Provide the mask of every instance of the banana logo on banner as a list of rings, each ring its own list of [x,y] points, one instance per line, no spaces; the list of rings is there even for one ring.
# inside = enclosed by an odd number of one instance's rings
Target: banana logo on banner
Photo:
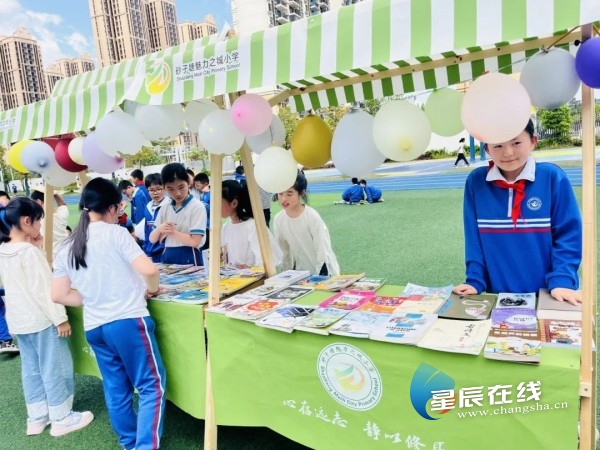
[[[163,93],[168,87],[171,81],[171,67],[164,61],[159,60],[149,63],[145,80],[145,85],[147,93],[151,95],[158,95]]]

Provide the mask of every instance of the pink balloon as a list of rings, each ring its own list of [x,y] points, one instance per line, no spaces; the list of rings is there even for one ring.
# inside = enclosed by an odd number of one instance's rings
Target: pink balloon
[[[55,157],[58,164],[61,168],[69,172],[79,172],[84,170],[88,167],[79,164],[73,161],[70,156],[68,152],[68,146],[72,139],[62,139],[56,143],[55,148]]]
[[[123,158],[116,158],[108,155],[101,150],[97,144],[95,134],[95,132],[91,132],[85,139],[83,144],[82,155],[84,161],[90,169],[100,174],[105,174],[110,173],[120,168],[124,162]]]
[[[232,120],[237,129],[246,136],[256,136],[262,134],[270,127],[272,119],[272,112],[269,103],[261,96],[254,94],[246,94],[236,99],[232,106],[231,111]]]

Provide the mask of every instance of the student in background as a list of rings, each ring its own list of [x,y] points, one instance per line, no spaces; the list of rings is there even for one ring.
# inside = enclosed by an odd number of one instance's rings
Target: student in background
[[[204,204],[206,211],[207,218],[206,237],[204,245],[201,247],[201,251],[209,248],[210,231],[210,182],[209,178],[207,174],[202,172],[194,176],[194,185],[197,191],[200,192],[200,201]]]
[[[245,170],[243,166],[241,165],[240,165],[236,167],[235,171],[235,175],[234,177],[235,181],[241,182],[242,181],[246,181]]]
[[[264,190],[259,186],[258,187],[262,206],[266,224],[267,228],[271,227],[270,226],[271,212],[271,202],[273,195],[269,193]]]
[[[66,230],[69,219],[69,210],[65,202],[59,194],[54,194],[54,200],[56,201],[57,207],[53,214],[53,248],[53,256],[55,256],[59,246],[68,235]],[[44,200],[45,196],[43,192],[34,189],[30,197],[44,209]],[[44,220],[42,220],[42,231],[44,228]]]
[[[148,238],[153,244],[165,240],[165,249],[163,262],[169,264],[187,264],[202,265],[202,258],[199,249],[203,246],[205,239],[207,218],[205,206],[189,193],[188,175],[183,165],[179,163],[171,163],[164,166],[161,172],[161,178],[167,193],[170,198],[170,203],[161,208],[155,220],[155,227]]]
[[[134,225],[138,224],[145,218],[145,213],[144,213],[146,206],[151,200],[150,196],[144,182],[144,175],[141,169],[136,169],[131,172],[131,176],[134,186],[134,190],[130,198],[131,202],[132,220]]]
[[[3,207],[7,206],[10,200],[9,194],[4,191],[0,191],[0,206],[4,206]]]
[[[52,272],[40,248],[43,240],[40,231],[44,212],[40,205],[27,197],[19,197],[12,200],[7,207],[0,208],[0,276],[6,289],[7,322],[11,333],[19,340],[21,356],[23,392],[27,409],[26,435],[39,435],[51,424],[50,435],[61,436],[85,427],[94,419],[90,411],[73,412],[74,378],[73,366],[67,338],[72,333],[65,308],[52,302],[50,294]]]
[[[495,144],[487,143],[484,148],[491,160],[488,168],[480,167],[471,172],[466,181],[464,197],[464,210],[466,282],[454,287],[454,292],[461,295],[476,294],[484,291],[492,293],[505,292],[537,292],[541,288],[547,288],[556,300],[577,304],[583,300],[579,287],[578,271],[582,256],[582,221],[576,198],[568,178],[561,168],[551,163],[537,163],[531,154],[537,143],[531,119],[523,132],[509,141]]]
[[[383,202],[382,193],[381,189],[373,186],[367,186],[367,180],[361,179],[359,183],[364,192],[364,195],[368,203]]]
[[[307,181],[304,175],[299,172],[294,185],[287,190],[278,194],[278,200],[283,209],[274,217],[274,224],[275,236],[283,252],[282,270],[293,269],[310,271],[311,275],[328,275],[332,276],[340,274],[339,264],[332,248],[329,232],[318,212],[306,204]]]
[[[457,167],[458,162],[462,160],[468,166],[470,165],[465,155],[464,142],[465,144],[465,139],[464,137],[459,139],[459,146],[457,150],[457,157],[454,164],[454,167]]]
[[[201,200],[201,194],[199,190],[195,188],[195,175],[192,169],[187,168],[186,171],[188,178],[189,188],[189,192],[195,199],[200,200]]]
[[[225,180],[222,184],[222,217],[230,219],[223,224],[221,238],[222,246],[226,249],[228,263],[245,266],[262,266],[263,262],[255,223],[252,212],[248,190],[245,181]],[[271,244],[271,248],[276,266],[281,264],[282,252],[272,233],[267,229]]]
[[[351,186],[345,190],[342,194],[342,200],[340,201],[334,202],[334,204],[356,204],[364,201],[364,194],[363,190],[359,184],[357,178],[351,178]]]
[[[149,237],[154,228],[154,222],[161,208],[169,204],[169,200],[165,195],[164,188],[160,173],[146,175],[145,185],[151,197],[151,201],[147,205],[144,211],[145,215],[145,243],[144,250],[146,254],[151,258],[153,262],[162,262],[163,253],[165,248],[164,241],[153,243],[150,241]]]
[[[94,352],[101,373],[107,407],[112,426],[119,439],[119,445],[126,449],[159,449],[166,399],[166,375],[154,333],[155,325],[149,313],[146,299],[159,293],[159,270],[122,228],[115,225],[121,196],[114,183],[99,177],[91,180],[82,191],[80,202],[81,215],[78,225],[57,254],[52,283],[52,301],[70,306],[83,306],[83,321],[86,337]],[[134,405],[134,393],[138,390],[137,414]]]

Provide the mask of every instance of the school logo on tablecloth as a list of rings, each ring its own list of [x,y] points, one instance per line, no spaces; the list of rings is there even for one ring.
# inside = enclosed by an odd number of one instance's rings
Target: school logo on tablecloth
[[[361,350],[351,345],[344,343],[334,343],[325,347],[319,354],[317,363],[318,375],[324,388],[336,401],[350,409],[362,411],[371,409],[378,404],[382,396],[382,381],[378,370],[370,358]]]

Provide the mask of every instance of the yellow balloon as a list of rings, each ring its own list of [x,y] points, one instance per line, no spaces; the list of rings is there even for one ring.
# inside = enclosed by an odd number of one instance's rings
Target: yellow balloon
[[[319,167],[331,160],[331,146],[333,137],[333,133],[323,119],[315,115],[308,115],[300,121],[291,139],[291,149],[294,159],[300,164],[308,168]]]
[[[10,166],[16,170],[20,172],[26,174],[30,172],[23,166],[21,160],[21,154],[23,150],[27,145],[34,141],[28,140],[23,140],[12,145],[9,149],[7,153],[7,161]]]

